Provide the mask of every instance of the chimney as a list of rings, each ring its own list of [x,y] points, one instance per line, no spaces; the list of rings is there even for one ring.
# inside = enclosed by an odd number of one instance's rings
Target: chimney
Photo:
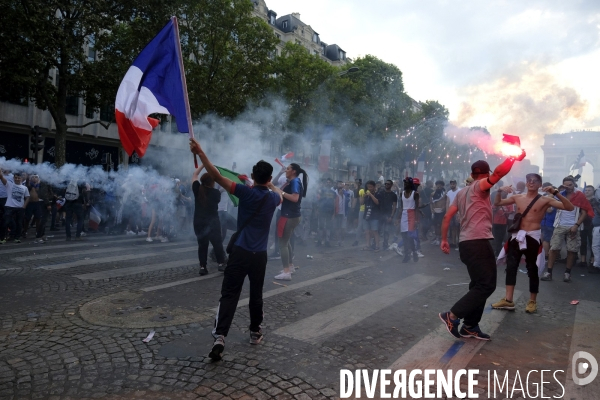
[[[300,15],[301,14],[297,12],[293,12],[292,15],[294,17],[298,19],[299,20],[301,20]]]

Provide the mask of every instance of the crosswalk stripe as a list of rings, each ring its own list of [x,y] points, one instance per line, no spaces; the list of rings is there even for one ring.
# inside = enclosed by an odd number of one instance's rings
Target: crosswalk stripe
[[[103,245],[104,246],[111,242],[117,242],[122,243],[124,239],[133,239],[126,237],[111,237],[112,240],[103,240],[102,242],[98,243],[95,238],[91,240],[86,240],[81,243],[64,244],[60,245],[56,245],[57,241],[51,241],[43,244],[39,244],[34,246],[27,246],[25,242],[17,245],[11,246],[11,248],[5,248],[4,245],[0,246],[0,254],[11,254],[18,253],[35,251],[40,250],[52,249],[56,249],[77,248],[89,246],[91,247],[95,244]]]
[[[416,274],[361,296],[278,329],[274,333],[283,336],[315,344],[360,322],[381,310],[436,283],[442,278]]]
[[[427,335],[394,362],[389,368],[394,371],[401,369],[409,370],[418,369],[429,369],[456,370],[466,368],[470,361],[483,345],[485,341],[473,339],[452,339],[445,326],[440,322],[439,327]],[[495,332],[506,315],[510,311],[494,310],[490,313],[486,313],[480,324],[482,331],[491,335]],[[505,288],[500,286],[490,297],[486,303],[486,310],[490,308],[492,303],[499,298],[504,296]],[[523,293],[516,289],[512,300],[516,302]]]
[[[77,275],[73,276],[82,280],[96,280],[112,278],[133,275],[148,272],[181,267],[185,266],[196,265],[198,264],[198,257],[168,262],[145,265],[141,266],[124,268]],[[210,277],[218,276],[216,274]],[[196,280],[200,280],[197,277]]]
[[[588,362],[588,367],[586,374],[582,375],[575,371],[577,378],[587,378],[593,371],[593,362],[579,357],[574,361],[573,358],[577,352],[584,351],[596,358],[596,368],[598,368],[600,349],[600,332],[597,327],[597,323],[600,319],[600,303],[596,302],[581,300],[577,306],[575,320],[568,360],[569,364],[566,373],[565,392],[564,399],[576,399],[587,400],[598,399],[598,393],[600,393],[600,371],[596,370],[598,376],[588,384],[584,385],[578,385],[573,382],[573,366],[577,365],[581,362]]]
[[[172,243],[167,243],[156,246],[150,245],[146,246],[145,244],[139,245],[135,245],[124,247],[108,247],[104,246],[103,248],[79,249],[75,250],[80,254],[77,254],[73,251],[55,253],[39,254],[30,256],[16,257],[12,260],[21,262],[47,259],[73,255],[83,255],[94,254],[126,250],[139,250],[143,248],[155,250],[161,248],[182,245],[185,243],[170,242]],[[52,250],[58,247],[49,247],[42,250]],[[69,245],[64,247],[70,247]]]
[[[196,250],[198,246],[192,246],[183,248],[166,250],[163,252],[157,252],[134,254],[129,254],[105,257],[93,258],[63,263],[41,266],[35,268],[35,269],[52,270],[57,270],[102,263],[116,262],[130,260],[132,259],[149,257],[163,254],[166,252],[179,252]]]
[[[291,284],[284,287],[265,292],[263,294],[263,298],[267,298],[291,290],[297,289],[327,280],[372,266],[367,264],[362,266],[350,268],[309,280],[295,284]],[[172,282],[155,286],[139,289],[146,292],[164,289],[206,279],[206,277],[191,278]],[[394,254],[384,256],[377,262],[383,262],[387,261],[395,256],[395,252]],[[249,298],[239,300],[238,307],[240,307],[248,305]],[[213,311],[217,311],[215,307]]]

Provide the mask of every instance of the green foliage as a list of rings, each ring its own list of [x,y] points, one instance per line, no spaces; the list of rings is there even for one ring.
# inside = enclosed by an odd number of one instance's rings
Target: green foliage
[[[275,75],[273,90],[285,99],[290,109],[289,114],[290,128],[300,130],[321,111],[319,107],[322,103],[322,99],[328,96],[329,91],[326,83],[336,77],[336,69],[319,56],[310,54],[307,49],[298,44],[287,42],[280,56],[275,59],[273,71]]]
[[[140,10],[156,7],[156,13],[166,8],[159,8],[167,1],[141,0],[135,3],[109,0],[88,0],[84,1],[64,0],[47,1],[39,0],[0,0],[2,15],[0,37],[0,98],[7,99],[23,96],[32,99],[39,108],[49,110],[56,125],[56,162],[59,166],[65,163],[65,149],[67,125],[66,106],[68,96],[82,96],[95,107],[109,101],[108,91],[112,93],[113,102],[119,80],[117,74],[97,68],[91,68],[85,48],[118,27],[117,20],[124,24],[143,14]],[[128,54],[119,54],[111,60],[106,53],[104,60],[107,66],[118,65],[132,61]],[[48,77],[52,69],[57,71],[56,83]]]
[[[261,98],[269,87],[273,61],[272,57],[278,40],[271,29],[266,23],[252,14],[253,4],[248,0],[196,0],[185,2],[181,10],[186,19],[181,21],[181,35],[191,109],[194,116],[212,113],[227,117],[234,117],[243,111],[250,100]]]

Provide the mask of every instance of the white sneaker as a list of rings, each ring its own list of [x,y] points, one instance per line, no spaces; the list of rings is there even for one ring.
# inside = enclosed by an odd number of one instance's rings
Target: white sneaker
[[[87,234],[86,233],[82,231],[80,235],[82,237],[87,236]]]
[[[421,253],[421,251],[416,251],[417,254],[419,258],[425,257],[424,254]]]
[[[392,243],[388,248],[388,250],[396,250],[398,247],[397,243]]]
[[[275,243],[274,243],[268,248],[271,250],[273,250],[275,247]]]
[[[397,246],[396,247],[395,249],[394,249],[398,255],[402,256],[403,258],[403,252],[401,248]]]
[[[280,274],[274,277],[274,279],[279,280],[285,280],[289,281],[293,278],[292,277],[291,273],[287,273],[287,274],[283,272],[283,273]]]
[[[153,239],[149,237],[147,237],[146,240],[146,242],[153,242]]]
[[[145,235],[148,233],[146,232],[142,230],[141,230],[136,234],[141,235]]]
[[[44,242],[44,240],[40,238],[41,239],[38,239],[34,240],[34,243],[38,244],[36,243],[43,244]]]
[[[169,242],[169,239],[166,237],[162,237],[160,241],[162,242],[160,243],[164,243]]]
[[[290,267],[289,270],[290,270],[290,274],[294,274],[296,272],[296,268],[294,267]],[[281,274],[285,274],[284,270],[281,270],[280,272]]]
[[[135,235],[135,232],[131,231],[126,231],[126,235]]]
[[[456,247],[455,250],[458,251],[459,251],[459,247]]]

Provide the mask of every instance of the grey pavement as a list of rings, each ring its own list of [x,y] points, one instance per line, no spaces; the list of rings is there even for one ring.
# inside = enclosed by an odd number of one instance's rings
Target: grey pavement
[[[272,278],[282,269],[280,259],[268,262],[264,290],[264,342],[256,347],[249,344],[248,286],[244,287],[222,361],[213,363],[206,357],[212,344],[211,330],[223,275],[209,262],[210,275],[199,277],[194,238],[181,238],[170,243],[145,242],[145,237],[89,235],[80,242],[64,242],[64,232],[57,232],[50,242],[40,245],[30,240],[0,247],[0,399],[183,399],[187,398],[232,399],[318,399],[339,397],[340,369],[480,369],[479,398],[487,398],[487,371],[504,375],[508,370],[511,386],[518,370],[523,377],[531,370],[564,370],[556,375],[562,384],[546,383],[544,395],[560,398],[591,399],[600,391],[600,377],[585,387],[573,384],[571,358],[576,351],[585,351],[600,359],[600,277],[576,266],[571,284],[558,279],[565,264],[557,264],[554,282],[541,282],[537,314],[524,313],[528,292],[527,275],[518,273],[515,313],[486,309],[481,326],[494,337],[491,342],[452,339],[439,320],[437,313],[448,310],[467,290],[468,276],[454,249],[449,256],[427,243],[422,244],[425,257],[405,265],[393,251],[374,252],[350,246],[332,247],[297,246],[295,262],[299,267],[292,281],[276,281]],[[503,298],[504,282],[503,267],[498,268],[498,288],[488,303]],[[156,332],[148,344],[142,341],[152,331]],[[513,398],[528,398],[517,391]]]

